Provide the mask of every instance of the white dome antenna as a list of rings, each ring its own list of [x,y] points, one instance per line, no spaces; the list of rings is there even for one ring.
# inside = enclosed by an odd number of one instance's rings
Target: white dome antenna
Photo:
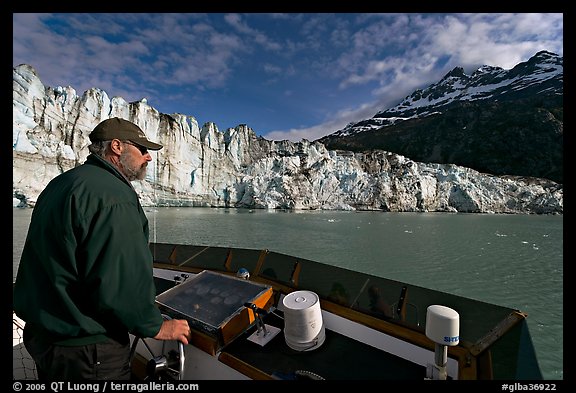
[[[446,362],[447,364],[447,346],[455,346],[459,344],[459,314],[451,308],[439,305],[432,305],[427,308],[426,325],[425,333],[427,337],[435,343],[435,364],[429,364],[427,368],[427,379],[438,379],[443,380],[447,379]]]

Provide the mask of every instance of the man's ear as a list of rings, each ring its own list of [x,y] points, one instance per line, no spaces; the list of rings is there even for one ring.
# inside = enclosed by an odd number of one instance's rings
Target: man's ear
[[[122,142],[118,139],[112,139],[109,145],[109,151],[114,154],[120,156],[124,147],[123,146]]]

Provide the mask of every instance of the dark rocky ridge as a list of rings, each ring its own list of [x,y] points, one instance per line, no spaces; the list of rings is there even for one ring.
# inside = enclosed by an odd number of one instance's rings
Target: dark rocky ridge
[[[344,129],[317,140],[330,149],[352,150],[356,152],[380,149],[403,155],[415,161],[465,166],[489,174],[545,178],[563,184],[563,58],[548,52],[540,52],[532,58],[508,71],[495,67],[483,67],[470,76],[465,75],[461,68],[454,69],[439,82],[424,90],[417,90],[395,107],[378,113],[373,118],[349,125]],[[484,92],[470,94],[480,89]]]

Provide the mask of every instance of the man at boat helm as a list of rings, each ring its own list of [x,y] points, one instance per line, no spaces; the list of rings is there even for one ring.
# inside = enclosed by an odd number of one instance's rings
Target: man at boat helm
[[[121,380],[130,378],[130,333],[140,337],[152,337],[159,340],[178,340],[188,345],[190,330],[187,320],[164,319],[156,305],[151,253],[148,247],[149,233],[148,221],[137,195],[130,182],[144,179],[147,165],[152,159],[148,150],[159,150],[164,146],[150,141],[137,125],[120,118],[110,118],[97,125],[90,134],[90,154],[85,163],[54,178],[39,196],[34,208],[14,287],[13,307],[17,315],[25,321],[24,342],[26,348],[36,363],[39,379],[54,380],[108,379]]]

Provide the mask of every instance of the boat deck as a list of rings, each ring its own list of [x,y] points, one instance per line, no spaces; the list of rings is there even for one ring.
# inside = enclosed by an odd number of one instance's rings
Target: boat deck
[[[434,344],[425,334],[427,307],[434,304],[444,305],[458,311],[460,319],[460,343],[448,348],[447,378],[471,380],[513,380],[542,378],[526,321],[526,314],[516,310],[434,290],[264,250],[154,243],[150,245],[154,255],[154,272],[158,303],[166,314],[173,318],[186,318],[198,329],[192,329],[191,345],[185,347],[187,367],[184,374],[189,379],[274,379],[278,380],[303,379],[350,380],[422,380],[426,378],[428,367],[435,357]],[[239,308],[214,324],[195,315],[196,302],[190,304],[191,298],[181,299],[178,294],[190,290],[198,296],[205,293],[205,287],[191,283],[206,271],[233,278],[240,269],[249,270],[251,284],[267,286],[265,290],[242,300],[267,311],[263,322],[282,330],[264,346],[247,339],[258,329],[253,316],[246,308]],[[311,351],[296,351],[286,344],[281,299],[296,290],[308,290],[318,295],[325,324],[324,342]],[[34,368],[22,344],[20,335],[23,322],[14,318],[14,379],[34,378]],[[149,355],[158,355],[166,342],[148,340],[154,350],[139,344],[133,364],[134,377],[145,378]],[[217,303],[230,300],[233,296],[219,296],[202,298],[205,305]],[[233,288],[224,283],[211,288],[230,292]],[[179,300],[186,300],[171,313],[166,312]],[[176,286],[180,287],[170,292],[173,296],[165,294]],[[234,288],[233,295],[240,295]]]
[[[275,379],[300,379],[302,374],[311,373],[327,380],[348,380],[352,379],[371,380],[385,379],[390,380],[424,380],[426,372],[425,367],[418,365],[396,356],[382,351],[326,328],[326,337],[324,343],[318,348],[308,351],[298,351],[291,348],[287,345],[281,332],[263,347],[246,339],[257,330],[255,326],[223,349],[219,359],[233,368],[240,368],[244,365],[248,365],[247,370],[254,369],[259,370]],[[263,319],[266,324],[280,328],[283,328],[283,321],[275,312],[281,313],[277,309],[274,313],[270,313]],[[262,377],[257,375],[247,375],[251,377]]]

